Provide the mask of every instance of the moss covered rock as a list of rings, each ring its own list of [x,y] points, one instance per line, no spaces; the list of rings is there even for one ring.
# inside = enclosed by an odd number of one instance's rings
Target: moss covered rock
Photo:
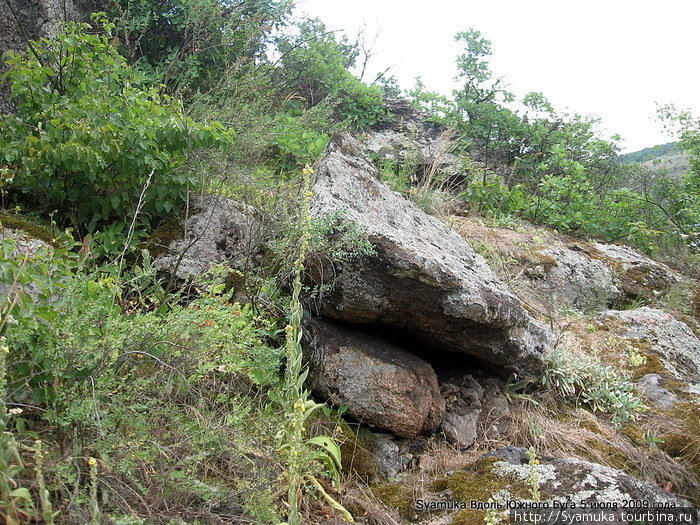
[[[22,232],[28,238],[38,240],[54,247],[58,246],[57,245],[54,234],[47,228],[30,219],[4,213],[0,213],[0,223],[3,228]]]

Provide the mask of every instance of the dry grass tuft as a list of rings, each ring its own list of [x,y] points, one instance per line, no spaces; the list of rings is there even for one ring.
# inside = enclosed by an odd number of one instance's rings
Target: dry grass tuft
[[[675,494],[697,501],[700,496],[698,480],[690,468],[674,459],[658,447],[653,438],[674,429],[681,431],[679,423],[666,419],[662,422],[658,418],[646,416],[636,422],[627,424],[616,430],[607,419],[582,408],[568,407],[553,398],[546,400],[542,398],[540,406],[520,401],[513,411],[513,421],[509,439],[513,446],[534,447],[539,453],[557,457],[574,457],[622,470],[635,477],[658,486],[666,486],[670,483]]]

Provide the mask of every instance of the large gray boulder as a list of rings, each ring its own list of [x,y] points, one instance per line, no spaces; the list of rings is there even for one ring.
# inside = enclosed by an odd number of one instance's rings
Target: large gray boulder
[[[405,438],[412,438],[422,433],[435,430],[441,422],[445,407],[445,403],[440,394],[437,376],[429,363],[391,343],[377,336],[367,334],[318,319],[307,323],[307,331],[312,342],[314,364],[311,375],[312,387],[317,394],[334,404],[347,406],[347,413],[357,420],[383,429]]]
[[[481,256],[477,255],[459,234],[435,218],[426,214],[415,205],[392,191],[378,179],[378,172],[353,139],[346,135],[335,138],[316,167],[317,178],[313,187],[314,199],[311,213],[317,218],[341,212],[345,220],[366,232],[375,249],[374,255],[356,257],[337,265],[323,260],[308,264],[307,283],[322,285],[323,293],[318,302],[318,314],[347,322],[387,326],[435,352],[453,351],[463,355],[462,360],[475,359],[494,368],[503,376],[516,371],[524,376],[535,376],[543,370],[546,354],[552,343],[552,335],[545,326],[531,318],[519,301],[494,274]]]
[[[252,208],[223,197],[206,196],[194,198],[190,206],[191,214],[185,218],[172,218],[162,227],[157,230],[144,244],[154,256],[154,267],[160,271],[167,271],[180,280],[206,272],[212,265],[225,263],[233,267],[249,267],[259,253],[261,222]]]

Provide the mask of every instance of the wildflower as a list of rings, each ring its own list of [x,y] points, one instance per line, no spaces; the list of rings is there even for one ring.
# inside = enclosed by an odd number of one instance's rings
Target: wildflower
[[[88,462],[91,467],[96,465],[97,462],[96,461],[94,458],[90,458]]]
[[[23,409],[19,408],[12,408],[8,410],[8,413],[11,415],[19,415],[23,413]]]
[[[314,173],[314,169],[308,165],[306,165],[302,170],[302,174],[305,175],[309,175]]]

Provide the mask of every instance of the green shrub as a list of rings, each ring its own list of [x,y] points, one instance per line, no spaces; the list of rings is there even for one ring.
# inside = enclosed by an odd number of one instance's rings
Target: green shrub
[[[319,129],[315,122],[309,122],[309,112],[304,110],[298,100],[288,102],[284,111],[274,115],[274,124],[269,135],[269,140],[278,150],[274,160],[276,164],[275,169],[286,175],[291,176],[304,166],[321,157],[330,139],[328,135]]]
[[[149,85],[146,78],[119,55],[110,42],[112,25],[102,21],[104,35],[93,34],[87,24],[71,24],[55,38],[33,42],[27,56],[9,53],[7,78],[18,107],[17,113],[4,119],[0,127],[0,161],[15,173],[9,190],[16,196],[44,210],[60,209],[78,225],[89,230],[115,219],[131,216],[151,173],[150,186],[145,190],[141,221],[179,212],[191,177],[183,167],[185,153],[191,148],[211,144],[224,139],[226,134],[220,124],[201,125],[186,117],[180,103]]]
[[[299,35],[284,35],[278,39],[277,44],[282,57],[282,67],[280,74],[282,82],[290,91],[303,97],[309,106],[314,106],[324,100],[335,107],[337,117],[351,127],[359,130],[366,129],[382,120],[386,113],[380,88],[368,86],[351,74],[348,70],[353,65],[357,55],[357,49],[345,39],[337,40],[332,32],[328,32],[323,24],[317,20],[307,20],[299,24]]]
[[[475,174],[464,192],[460,196],[468,205],[483,213],[498,215],[506,215],[515,214],[521,211],[526,205],[525,197],[519,186],[509,188],[500,177],[488,172],[479,174]]]
[[[119,37],[118,50],[132,63],[137,63],[165,85],[169,93],[179,93],[189,98],[211,90],[227,71],[263,58],[270,33],[284,24],[291,9],[289,0],[243,0],[239,2],[224,2],[217,0],[174,0],[166,2],[139,0],[93,0],[96,10],[105,10],[115,22]]]
[[[68,521],[81,522],[80,513],[93,508],[95,483],[100,487],[100,510],[104,516],[119,508],[125,497],[143,516],[196,504],[215,505],[240,495],[243,511],[271,517],[275,512],[271,500],[251,502],[250,493],[263,481],[272,485],[276,476],[271,466],[251,468],[245,458],[251,449],[274,451],[274,435],[282,423],[275,405],[268,403],[262,392],[279,387],[283,351],[268,344],[268,338],[277,332],[275,320],[249,306],[232,302],[224,280],[227,268],[215,268],[189,285],[196,297],[188,302],[173,296],[165,304],[150,261],[126,274],[108,273],[86,274],[61,250],[39,253],[26,260],[8,256],[13,247],[11,240],[4,240],[0,279],[1,284],[32,283],[36,295],[6,291],[0,299],[2,319],[11,319],[11,330],[7,331],[7,402],[35,408],[31,417],[13,416],[12,430],[33,436],[43,428],[46,442],[61,441],[61,451],[50,445],[44,467],[55,499],[52,503]],[[98,481],[92,482],[84,477],[86,456],[98,459],[89,469]],[[78,515],[65,514],[67,507]]]

